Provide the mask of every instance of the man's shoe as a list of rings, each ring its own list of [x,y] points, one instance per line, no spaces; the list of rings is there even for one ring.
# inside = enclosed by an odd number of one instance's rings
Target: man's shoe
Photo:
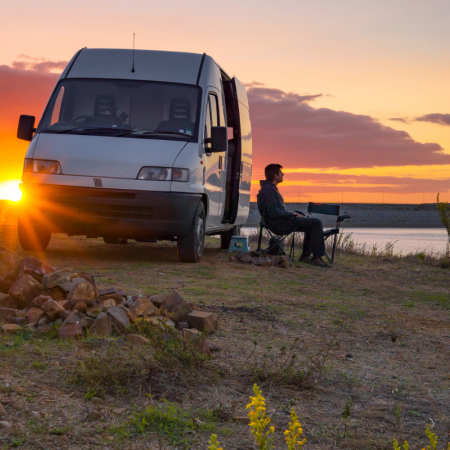
[[[309,263],[311,262],[313,257],[311,256],[313,255],[304,255],[302,254],[299,259],[299,262],[304,263]]]
[[[326,263],[320,258],[315,258],[309,263],[312,265],[324,268],[331,268],[332,266]]]

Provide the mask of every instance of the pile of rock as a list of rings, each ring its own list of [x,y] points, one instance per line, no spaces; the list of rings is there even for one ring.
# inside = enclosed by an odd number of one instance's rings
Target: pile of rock
[[[0,322],[4,322],[0,329],[9,334],[22,329],[45,332],[52,330],[52,324],[58,324],[58,337],[63,338],[74,338],[88,335],[92,336],[107,337],[115,330],[121,331],[139,319],[145,319],[160,327],[167,326],[176,327],[186,336],[202,331],[215,332],[218,327],[217,319],[210,313],[197,310],[176,291],[166,294],[160,294],[150,297],[133,297],[116,288],[99,290],[93,277],[88,273],[69,270],[57,270],[33,257],[25,257],[21,259],[13,252],[0,248]]]
[[[268,255],[266,254],[261,256],[258,252],[238,252],[235,254],[230,255],[230,261],[237,261],[258,266],[274,266],[283,268],[287,269],[292,266],[292,262],[287,255],[283,255],[279,256],[275,255]]]

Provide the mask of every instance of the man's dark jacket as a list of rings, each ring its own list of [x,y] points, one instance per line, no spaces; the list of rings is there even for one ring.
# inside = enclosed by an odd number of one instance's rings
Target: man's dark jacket
[[[287,210],[286,210],[283,199],[277,187],[273,183],[266,180],[261,180],[260,182],[261,188],[257,196],[257,201],[258,209],[263,220],[270,229],[278,235],[282,235],[290,233],[296,228],[295,223],[296,214]]]

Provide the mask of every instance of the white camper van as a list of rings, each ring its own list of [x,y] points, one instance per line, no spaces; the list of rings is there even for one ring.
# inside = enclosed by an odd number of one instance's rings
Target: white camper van
[[[134,239],[140,242],[155,242],[159,240],[176,240],[180,261],[197,263],[202,255],[205,235],[221,235],[223,248],[227,247],[231,238],[246,221],[249,211],[252,164],[252,141],[248,101],[244,86],[235,78],[231,77],[208,55],[174,52],[107,49],[82,49],[72,59],[62,74],[52,94],[37,129],[34,116],[20,116],[18,138],[31,141],[26,156],[22,181],[23,205],[19,218],[19,240],[24,250],[45,250],[53,232],[104,238],[105,243],[119,243],[126,239]]]

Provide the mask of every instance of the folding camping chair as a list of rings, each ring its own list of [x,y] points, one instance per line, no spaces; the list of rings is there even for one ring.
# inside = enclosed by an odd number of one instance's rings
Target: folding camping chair
[[[346,219],[352,218],[348,215],[339,215],[340,209],[340,205],[335,205],[309,202],[308,207],[308,217],[312,213],[318,214],[329,215],[333,215],[337,217],[336,222],[336,227],[328,230],[324,231],[324,242],[333,235],[334,237],[331,259],[326,252],[325,256],[330,264],[333,264],[334,262],[335,253],[337,241],[337,237],[340,231],[340,224]],[[297,211],[295,212],[302,213]]]
[[[270,254],[271,251],[277,249],[284,255],[286,254],[282,245],[287,238],[292,235],[292,240],[289,253],[289,257],[293,262],[295,255],[295,235],[296,231],[291,232],[285,235],[279,235],[272,230],[264,221],[265,209],[265,204],[264,200],[258,200],[258,209],[260,213],[261,219],[259,224],[260,228],[257,251],[262,255]],[[265,229],[272,240],[272,244],[269,244],[269,247],[263,250],[262,249],[262,237]],[[305,213],[300,212],[298,212],[303,215]]]

